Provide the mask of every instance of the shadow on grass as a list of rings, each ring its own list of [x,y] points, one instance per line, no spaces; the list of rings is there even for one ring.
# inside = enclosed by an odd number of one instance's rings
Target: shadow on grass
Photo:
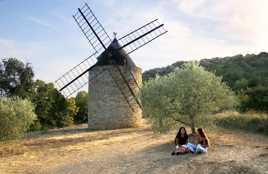
[[[172,156],[171,153],[174,151],[175,147],[173,140],[168,142],[160,144],[157,144],[149,146],[140,151],[140,153],[151,154],[157,154],[162,153],[163,155],[169,157],[167,158],[174,157],[183,157],[184,159],[186,158],[190,158],[196,156],[191,153],[181,154]]]
[[[60,147],[63,145],[73,145],[79,143],[96,141],[100,140],[104,140],[110,138],[114,138],[114,137],[127,135],[131,133],[137,133],[150,131],[150,129],[149,128],[143,129],[131,129],[133,128],[127,129],[108,130],[98,131],[94,130],[90,130],[86,128],[82,128],[84,129],[75,129],[56,131],[51,132],[45,135],[50,138],[54,136],[61,135],[65,136],[67,135],[69,136],[81,133],[90,133],[87,135],[85,135],[81,137],[74,137],[58,139],[39,139],[23,143],[25,144],[23,145],[30,146],[36,146],[51,145],[56,148]]]
[[[19,141],[9,142],[10,146],[6,145],[2,147],[0,145],[0,158],[21,155],[28,151],[36,150],[51,149],[55,149],[75,145],[81,143],[91,142],[96,141],[103,140],[126,135],[133,133],[137,133],[146,132],[150,133],[150,128],[133,129],[135,128],[126,129],[108,130],[98,131],[94,130],[90,130],[86,128],[75,128],[73,129],[71,128],[67,130],[55,130],[30,137],[24,140]],[[52,137],[60,136],[70,136],[74,135],[74,137],[65,137],[57,139]],[[75,137],[75,135],[80,133],[84,133],[86,134],[78,137]]]
[[[219,151],[223,150],[223,148],[233,148],[233,145],[228,145],[223,147],[217,144],[215,144],[213,148],[209,150],[208,154],[195,154],[189,153],[181,155],[176,156],[171,156],[172,149],[174,151],[174,145],[172,141],[161,144],[153,145],[148,147],[137,153],[145,154],[143,155],[148,156],[149,161],[146,167],[142,169],[142,173],[162,173],[166,171],[176,171],[179,173],[187,173],[191,174],[200,173],[208,173],[212,174],[217,173],[234,173],[257,174],[261,173],[257,168],[253,168],[246,165],[233,160],[219,161],[211,159],[209,156],[213,156],[217,154],[217,152],[213,152],[216,148]],[[263,158],[267,156],[266,152],[265,154],[262,154]],[[155,156],[151,154],[156,154]]]
[[[195,154],[189,153],[176,155],[172,156],[171,153],[174,149],[175,148],[174,143],[173,141],[169,141],[164,143],[152,145],[145,148],[138,152],[136,153],[141,154],[142,154],[142,157],[146,158],[146,161],[147,165],[137,173],[163,173],[163,172],[172,170],[175,173],[199,173],[198,168],[198,167],[203,165],[204,163],[205,162],[207,166],[212,166],[217,165],[217,162],[206,161],[200,161],[200,157],[205,156],[205,154]]]

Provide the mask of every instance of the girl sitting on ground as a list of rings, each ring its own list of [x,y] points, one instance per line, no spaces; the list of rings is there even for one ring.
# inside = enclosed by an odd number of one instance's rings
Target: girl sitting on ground
[[[210,146],[209,142],[209,138],[208,140],[206,133],[205,135],[204,129],[200,128],[196,131],[198,131],[198,136],[199,134],[198,139],[199,143],[196,148],[196,151],[194,152],[199,153],[206,153],[208,149],[209,145]]]
[[[188,135],[186,131],[185,127],[181,127],[178,132],[176,136],[174,142],[175,140],[175,144],[176,148],[175,151],[172,152],[172,155],[176,155],[175,154],[177,155],[189,152],[186,145],[187,145],[188,141]]]
[[[196,145],[189,143],[187,144],[187,148],[193,153],[206,153],[208,151],[208,147],[210,146],[208,137],[206,135],[203,129],[201,128],[199,128],[197,129],[198,133],[198,144]]]

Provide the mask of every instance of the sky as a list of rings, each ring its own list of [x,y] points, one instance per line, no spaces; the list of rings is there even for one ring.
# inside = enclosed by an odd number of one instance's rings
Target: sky
[[[25,62],[31,63],[35,73],[35,78],[44,80],[48,82],[52,82],[65,72],[89,56],[92,50],[86,39],[82,34],[72,17],[76,10],[86,2],[90,5],[95,14],[111,37],[113,32],[117,32],[119,37],[124,35],[150,21],[157,18],[164,23],[168,33],[151,43],[131,54],[131,56],[137,66],[141,67],[144,71],[152,68],[161,67],[183,60],[198,60],[205,58],[231,56],[239,54],[257,54],[263,51],[268,51],[268,0],[224,0],[219,1],[213,0],[140,0],[131,1],[121,0],[44,0],[0,0],[0,58],[4,58],[15,57]]]

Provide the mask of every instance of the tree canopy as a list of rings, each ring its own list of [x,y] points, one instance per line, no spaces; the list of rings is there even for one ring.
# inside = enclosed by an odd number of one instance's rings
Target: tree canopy
[[[183,65],[182,68],[178,69],[171,73],[165,76],[159,76],[146,82],[142,90],[141,97],[144,109],[144,114],[151,119],[155,128],[161,131],[167,130],[177,124],[177,122],[190,126],[193,132],[204,116],[213,112],[216,112],[232,108],[236,102],[232,92],[226,84],[222,82],[221,78],[216,76],[212,73],[206,71],[196,63],[192,62]]]
[[[44,83],[46,82],[40,80],[36,80],[34,84],[34,91],[33,95],[32,100],[35,105],[35,113],[37,114],[39,123],[35,123],[39,125],[43,128],[61,127],[64,126],[64,120],[67,115],[67,102],[65,98],[59,93],[52,83]]]
[[[18,96],[24,98],[28,98],[30,97],[32,93],[34,80],[33,81],[34,74],[33,70],[29,63],[24,64],[24,63],[19,60],[15,58],[10,58],[8,59],[3,59],[0,63],[0,95],[5,96]]]

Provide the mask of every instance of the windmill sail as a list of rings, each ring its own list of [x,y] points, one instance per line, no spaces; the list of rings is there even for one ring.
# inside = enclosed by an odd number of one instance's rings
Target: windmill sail
[[[97,53],[95,52],[94,54],[90,56],[86,59],[74,67],[64,74],[58,79],[55,82],[56,86],[66,98],[67,97],[71,96],[74,93],[82,88],[87,84],[89,80],[88,73],[86,73],[89,69],[89,68],[94,66],[97,61],[96,57]],[[95,77],[91,77],[92,79]]]
[[[55,82],[57,88],[61,91],[64,96],[68,97],[70,96],[85,86],[88,82],[90,80],[101,74],[99,74],[93,77],[88,77],[87,71],[94,66],[97,62],[97,57],[108,47],[111,42],[111,40],[109,36],[103,27],[90,8],[86,2],[83,7],[79,8],[77,12],[73,16],[74,19],[79,27],[82,31],[85,37],[86,37],[93,49],[93,54],[71,69],[63,75]]]
[[[126,85],[128,89],[135,101],[139,106],[141,109],[142,107],[141,103],[133,90],[129,84],[125,76],[120,69],[118,65],[115,65],[117,70],[119,73],[122,79]],[[131,77],[133,81],[134,81],[136,86],[139,88],[138,84],[131,71],[130,72],[132,76],[133,77]],[[128,102],[129,104],[129,101]]]
[[[164,29],[164,24],[160,24],[158,20],[159,19],[156,19],[135,30],[124,36],[119,39],[118,40],[120,44],[121,45],[122,45],[121,49],[123,49],[128,53],[126,54],[130,54],[138,49],[142,47],[148,43],[165,34],[166,32],[167,34],[167,30]]]
[[[124,98],[126,102],[133,112],[135,112],[135,109],[133,108],[127,95],[125,91],[124,93],[124,87],[122,87],[119,83],[117,79],[110,70],[109,72],[110,74],[113,80],[113,81],[117,87]]]
[[[93,54],[77,65],[62,76],[56,81],[56,86],[67,98],[82,88],[87,84],[104,73],[105,72],[100,72],[90,77],[87,72],[96,66],[102,65],[109,64],[117,66],[120,65],[124,65],[124,60],[125,58],[127,63],[126,55],[130,54],[148,43],[168,32],[164,28],[164,24],[160,24],[157,19],[152,21],[141,27],[131,32],[118,40],[115,38],[113,42],[111,40],[109,36],[103,27],[90,8],[86,2],[73,16],[74,19],[84,35],[93,49]],[[141,106],[141,105],[131,88],[126,84],[131,94],[132,94],[138,105]],[[127,81],[122,73],[120,73],[123,80],[127,84]],[[131,76],[138,87],[139,87],[132,73]],[[114,46],[114,43],[117,43],[117,47]],[[118,53],[124,53],[121,55]]]
[[[79,8],[78,9],[78,10],[73,17],[81,30],[95,51],[95,52],[100,53],[104,51],[109,45],[111,42],[111,40],[109,36],[105,30],[102,25],[96,17],[93,12],[90,8],[86,2],[85,5],[83,7]]]
[[[73,16],[74,19],[84,35],[87,39],[94,50],[92,55],[87,58],[60,77],[55,83],[57,88],[61,91],[64,96],[68,97],[70,96],[82,88],[92,79],[96,77],[102,73],[98,74],[93,77],[88,77],[88,70],[94,66],[97,62],[97,57],[110,45],[111,41],[109,36],[103,27],[90,8],[86,2],[81,8],[78,8],[78,10]]]

